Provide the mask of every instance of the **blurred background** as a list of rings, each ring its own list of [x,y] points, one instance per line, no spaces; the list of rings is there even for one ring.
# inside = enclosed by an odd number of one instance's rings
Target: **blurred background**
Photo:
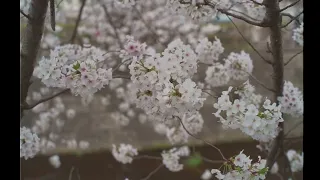
[[[34,158],[26,160],[21,159],[21,178],[27,180],[47,180],[51,179],[64,180],[123,180],[127,177],[131,180],[142,179],[162,163],[161,160],[149,159],[134,160],[132,164],[124,165],[117,162],[110,152],[111,145],[123,143],[131,144],[139,149],[139,154],[149,155],[161,157],[160,153],[164,150],[172,147],[166,136],[158,125],[153,123],[145,113],[135,107],[128,99],[130,89],[126,86],[129,80],[125,79],[114,79],[111,84],[91,97],[84,99],[65,93],[35,107],[31,110],[25,111],[21,126],[30,127],[41,138],[41,153]],[[225,49],[220,58],[225,58],[231,52],[238,52],[242,50],[249,53],[254,65],[253,75],[258,79],[272,88],[272,67],[264,62],[242,37],[226,16],[219,15],[207,23],[199,23],[185,17],[166,13],[165,0],[146,0],[142,3],[138,3],[131,8],[119,6],[106,0],[99,1],[91,0],[56,0],[56,31],[52,31],[50,24],[50,18],[47,19],[38,60],[43,56],[48,56],[50,50],[59,45],[73,43],[82,45],[89,44],[99,47],[110,53],[109,63],[115,68],[121,61],[115,52],[124,44],[126,35],[131,35],[141,42],[145,42],[159,52],[163,50],[169,42],[176,38],[181,38],[185,43],[194,44],[199,38],[208,37],[211,41],[217,36]],[[203,130],[197,136],[214,144],[222,150],[227,158],[243,151],[252,157],[265,156],[256,146],[260,144],[238,130],[223,130],[217,119],[212,113],[216,111],[213,107],[216,99],[209,96],[200,112],[204,120]],[[184,170],[174,173],[165,168],[161,169],[150,178],[155,180],[170,179],[199,179],[205,169],[219,168],[220,164],[213,164],[200,160],[195,163],[188,163],[190,159],[185,164]],[[233,19],[243,34],[263,56],[271,59],[271,55],[268,51],[267,44],[269,37],[268,29],[254,27],[239,20]],[[303,54],[301,54],[285,67],[285,80],[290,81],[303,92]],[[304,48],[292,40],[293,30],[300,25],[294,22],[283,29],[284,62]],[[29,90],[27,100],[30,104],[60,91],[59,89],[47,89],[38,78],[33,77],[33,82]],[[219,160],[220,156],[216,150],[191,137],[187,144],[193,151],[213,160]],[[290,135],[292,139],[285,144],[287,149],[302,150],[302,144],[303,126],[299,126]],[[200,82],[204,81],[207,66],[200,64],[195,78]],[[61,166],[55,169],[49,162],[48,157],[56,154],[60,156]],[[285,129],[289,129],[302,119],[285,116]],[[271,97],[269,92],[262,88],[254,81],[249,82],[256,86],[256,91],[264,97]],[[21,43],[24,36],[27,19],[21,15],[20,23]],[[302,3],[287,10],[293,16],[299,13],[302,7]],[[20,0],[20,9],[28,13],[29,1]],[[118,70],[120,74],[128,74],[128,68],[124,64]],[[274,174],[271,179],[282,179]],[[302,179],[301,172],[295,178]],[[283,24],[287,23],[290,19],[284,19]],[[47,114],[55,112],[54,117]],[[223,91],[227,86],[219,88]],[[283,4],[292,2],[287,0]]]

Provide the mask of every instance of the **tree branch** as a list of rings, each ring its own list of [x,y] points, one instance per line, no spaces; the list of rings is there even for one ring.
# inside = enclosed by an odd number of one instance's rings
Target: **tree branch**
[[[162,158],[160,157],[145,155],[139,155],[141,156],[137,156],[133,157],[134,160],[143,159],[147,159],[158,160],[162,160]]]
[[[291,20],[287,23],[285,25],[281,26],[281,28],[285,28],[286,27],[292,22],[298,19],[298,18],[303,12],[303,11],[298,14],[298,15],[293,18],[291,18]]]
[[[28,14],[32,17],[32,21],[29,20],[27,23],[26,29],[24,32],[25,34],[23,39],[22,46],[20,54],[21,59],[20,60],[20,66],[21,70],[20,75],[20,104],[24,104],[27,96],[31,77],[34,70],[34,66],[40,45],[40,42],[43,34],[43,30],[45,18],[48,6],[48,0],[32,0],[31,3]],[[23,109],[21,108],[20,114],[20,118],[22,118]]]
[[[117,30],[112,20],[112,18],[108,12],[106,5],[101,2],[100,3],[105,13],[105,16],[108,22],[113,29],[113,30],[115,34],[116,39],[117,39],[119,44],[122,49],[124,48],[124,47],[121,40]]]
[[[255,81],[261,86],[266,89],[272,92],[276,92],[275,89],[270,88],[264,84],[251,74],[247,72],[251,78]]]
[[[288,61],[284,63],[284,66],[288,65],[296,56],[304,52],[303,51],[302,49],[301,51],[292,56]]]
[[[228,15],[237,19],[244,21],[249,24],[256,26],[263,27],[269,27],[269,23],[264,19],[264,20],[260,22],[258,21],[254,21],[252,20],[239,15],[229,12],[229,9],[219,9],[215,8],[216,5],[212,3],[208,0],[204,0],[204,3],[197,3],[195,4],[200,6],[203,5],[211,6],[209,7],[216,9],[220,12],[226,15]],[[191,4],[191,2],[185,2],[184,0],[180,0],[178,1],[182,4]]]
[[[55,27],[56,23],[55,18],[55,1],[53,0],[49,0],[50,6],[50,17],[51,27],[53,31],[55,31]]]
[[[291,4],[280,10],[280,12],[284,11],[289,8],[295,5],[301,1],[299,0],[297,0],[297,1]]]
[[[31,17],[23,12],[24,11],[20,9],[20,13],[30,21],[31,21]]]
[[[71,35],[70,43],[74,43],[75,40],[77,35],[77,30],[79,26],[82,16],[83,10],[85,6],[86,2],[86,0],[82,0],[82,3],[77,17],[75,26],[73,30],[72,37]]]
[[[223,160],[227,161],[227,160],[219,148],[218,148],[212,144],[194,135],[187,130],[182,121],[180,117],[175,116],[180,122],[180,123],[184,129],[188,134],[194,138],[202,141],[206,144],[212,147],[218,151],[223,159]]]
[[[249,40],[247,40],[241,32],[240,30],[230,17],[227,15],[226,15],[231,22],[234,26],[243,39],[247,42],[252,49],[258,54],[260,58],[264,60],[266,63],[271,64],[273,63],[269,60],[268,60],[261,55],[257,49],[253,46]]]
[[[163,162],[162,164],[161,164],[155,169],[151,172],[144,178],[140,179],[143,180],[147,180],[152,176],[164,166]]]
[[[22,107],[24,110],[28,110],[33,108],[38,105],[42,103],[50,100],[56,97],[69,91],[69,89],[64,89],[66,90],[63,90],[55,94],[48,97],[42,99],[35,103],[31,105],[25,105]]]
[[[300,21],[298,19],[294,19],[296,18],[292,15],[288,13],[281,13],[281,16],[285,16],[290,18],[296,21],[297,21],[298,24],[301,25]]]

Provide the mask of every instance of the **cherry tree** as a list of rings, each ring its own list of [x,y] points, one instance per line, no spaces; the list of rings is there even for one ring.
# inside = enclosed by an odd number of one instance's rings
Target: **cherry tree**
[[[93,100],[95,94],[102,92],[108,93],[101,101],[110,115],[121,126],[126,126],[131,119],[137,119],[142,123],[147,121],[152,124],[156,133],[164,135],[173,146],[169,151],[164,151],[157,157],[139,156],[138,149],[128,143],[112,144],[112,154],[119,163],[126,164],[143,157],[158,159],[163,162],[155,171],[162,167],[174,172],[181,171],[183,167],[179,160],[191,154],[189,147],[181,144],[187,143],[190,138],[195,138],[210,146],[221,155],[221,160],[216,160],[225,170],[215,169],[206,170],[200,178],[209,179],[213,176],[218,179],[266,179],[270,173],[278,173],[279,167],[276,161],[283,161],[290,171],[283,173],[284,179],[293,178],[293,172],[303,171],[303,154],[293,150],[285,151],[285,139],[293,129],[284,129],[284,122],[293,117],[303,118],[303,96],[301,91],[291,82],[284,79],[284,67],[292,61],[300,52],[286,61],[283,56],[283,29],[297,22],[299,26],[292,30],[292,38],[298,45],[303,46],[303,23],[299,18],[303,12],[293,15],[284,11],[302,4],[299,0],[294,2],[277,0],[103,0],[66,0],[62,1],[46,0],[20,0],[21,26],[22,32],[21,51],[20,104],[22,121],[25,111],[31,111],[40,116],[32,128],[20,127],[20,158],[33,158],[39,151],[43,152],[56,147],[54,140],[58,139],[70,148],[78,146],[84,149],[89,147],[89,142],[62,139],[57,135],[64,123],[59,117],[62,115],[69,119],[75,118],[76,112],[73,108],[66,108],[59,95],[69,93],[82,99],[85,104]],[[267,153],[266,160],[259,157],[255,162],[246,154],[245,149],[232,157],[226,157],[220,149],[211,143],[196,136],[202,131],[204,120],[200,111],[208,97],[213,97],[212,108],[212,117],[216,117],[224,129],[237,129],[260,143],[258,147],[262,153]],[[253,61],[248,53],[244,51],[230,53],[225,57],[221,56],[225,51],[222,41],[217,36],[209,40],[208,35],[218,27],[208,22],[220,15],[226,16],[236,30],[265,64],[272,67],[273,87],[267,86],[253,75]],[[251,26],[268,29],[270,35],[266,44],[271,58],[264,57],[239,29],[235,20],[240,20]],[[270,98],[265,97],[257,92],[251,81],[257,83],[271,94]],[[36,81],[40,81],[45,86],[38,92],[30,92],[29,86]],[[58,155],[50,157],[49,162],[56,168],[61,165]],[[199,65],[206,66],[205,78],[201,79],[197,74]],[[109,107],[114,97],[119,103],[116,108]],[[298,122],[294,129],[303,123]],[[70,28],[70,21],[75,23]],[[216,92],[219,87],[224,90]],[[150,178],[153,172],[144,179]]]

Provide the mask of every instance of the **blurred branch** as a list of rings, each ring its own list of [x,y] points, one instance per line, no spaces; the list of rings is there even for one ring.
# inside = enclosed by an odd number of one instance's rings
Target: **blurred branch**
[[[289,130],[284,136],[285,137],[286,137],[294,130],[299,126],[303,124],[303,121],[301,121],[297,123],[290,129]]]
[[[72,37],[71,35],[70,43],[74,43],[75,40],[77,35],[77,30],[79,26],[82,16],[83,10],[85,6],[86,2],[86,0],[82,0],[82,3],[77,17],[75,26],[73,30]]]
[[[271,53],[273,56],[273,53],[271,49],[270,44],[271,43],[267,42],[267,53]]]
[[[300,25],[301,25],[300,21],[292,15],[288,13],[281,13],[281,16],[289,17],[289,18],[294,20]]]
[[[122,65],[131,60],[133,59],[128,59],[118,64],[112,71],[113,72],[114,72],[122,66],[120,65]]]
[[[209,163],[214,164],[220,163],[224,163],[226,161],[220,160],[212,160],[202,156],[201,154],[201,156],[202,160]]]
[[[131,77],[130,76],[122,75],[118,74],[120,75],[113,75],[112,78],[116,78],[127,79],[131,79]]]
[[[284,180],[281,174],[279,173],[274,174],[279,177],[280,180]]]
[[[194,138],[202,141],[206,144],[212,147],[218,151],[223,159],[223,160],[227,161],[227,160],[219,148],[218,148],[212,144],[194,135],[187,130],[182,121],[180,117],[176,116],[173,117],[176,117],[180,122],[180,123],[184,129],[188,134]]]
[[[143,159],[147,159],[158,160],[162,160],[162,158],[161,157],[153,156],[145,155],[141,155],[139,156],[133,157],[134,160]]]
[[[241,32],[240,30],[230,17],[227,15],[226,15],[231,22],[234,26],[243,39],[247,42],[252,49],[258,54],[260,58],[264,60],[266,63],[271,64],[273,63],[269,60],[268,60],[261,55],[257,49],[253,46],[249,40],[247,40]]]
[[[55,1],[53,0],[49,0],[50,6],[50,17],[51,27],[54,32],[55,30],[56,23],[55,18]]]
[[[105,4],[103,4],[100,0],[100,3],[105,13],[105,16],[108,22],[111,26],[112,27],[115,34],[116,38],[117,39],[119,44],[122,49],[124,48],[124,47],[121,40],[117,30],[112,20],[112,17],[111,17]]]
[[[136,7],[137,6],[133,6],[133,8],[137,13],[139,17],[144,24],[153,35],[152,37],[153,37],[156,42],[158,38],[158,36],[151,26],[149,26],[149,25],[144,19],[141,13]]]
[[[23,10],[20,9],[20,13],[26,18],[30,21],[31,21],[31,17],[25,13],[24,14]]]
[[[164,165],[162,162],[158,167],[148,174],[146,177],[141,179],[142,180],[147,180],[158,171],[164,166]]]
[[[298,19],[298,18],[302,13],[303,15],[303,11],[298,14],[298,15],[293,18],[291,18],[291,20],[287,23],[284,25],[280,27],[283,28],[284,28],[288,26],[289,24],[297,19]]]
[[[202,3],[196,3],[196,5],[200,5],[198,6],[205,5],[212,7],[210,8],[216,9],[220,12],[226,15],[228,15],[237,19],[247,22],[249,24],[261,27],[269,27],[269,23],[264,19],[263,21],[254,21],[243,16],[231,13],[230,11],[229,13],[229,9],[217,9],[215,6],[217,5],[212,3],[208,0],[204,0],[204,2]],[[183,4],[189,4],[190,6],[191,2],[189,2],[191,1],[187,2],[183,0],[179,0],[180,3]]]
[[[202,92],[203,92],[215,98],[219,98],[219,97],[212,94],[208,92],[203,90]]]
[[[283,173],[287,174],[287,170],[288,172],[291,176],[292,180],[295,180],[295,178],[290,165],[290,162],[283,148],[282,154],[284,159],[284,168],[285,172]]]
[[[284,63],[284,66],[288,65],[296,56],[304,52],[303,51],[302,49],[301,51],[292,56],[288,61]]]
[[[301,1],[299,0],[297,0],[297,1],[289,5],[282,9],[280,9],[280,12],[284,11],[289,8],[295,5]]]
[[[23,104],[22,109],[27,110],[31,109],[40,104],[47,101],[52,99],[56,97],[69,91],[69,89],[64,89],[66,90],[63,90],[53,95],[46,98],[44,98],[35,103],[31,105],[24,105]]]
[[[251,74],[247,72],[251,78],[259,84],[259,85],[272,92],[275,92],[275,90],[271,88],[268,87],[264,84]]]

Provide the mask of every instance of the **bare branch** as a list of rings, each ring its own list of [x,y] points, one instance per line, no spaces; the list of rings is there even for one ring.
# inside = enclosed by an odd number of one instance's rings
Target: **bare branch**
[[[124,48],[124,47],[121,40],[117,30],[115,26],[113,20],[112,22],[112,17],[110,15],[106,6],[106,5],[101,2],[100,3],[105,13],[105,16],[108,22],[111,26],[112,27],[115,34],[116,39],[117,39],[119,44],[122,49]]]
[[[134,160],[143,159],[147,159],[158,160],[162,160],[162,158],[160,157],[145,155],[139,155],[141,156],[137,156],[133,157]]]
[[[141,13],[136,7],[137,6],[133,6],[133,8],[137,13],[139,17],[144,24],[153,35],[154,36],[152,36],[155,41],[157,41],[158,37],[158,36],[157,34],[149,24],[149,23],[146,22],[143,17]]]
[[[219,9],[215,8],[216,5],[212,3],[208,0],[204,0],[204,3],[197,3],[195,4],[200,6],[203,5],[211,6],[209,7],[216,9],[220,12],[226,15],[228,15],[237,19],[239,19],[246,22],[247,23],[255,26],[264,27],[269,27],[269,23],[264,20],[260,22],[261,21],[254,21],[245,17],[244,17],[240,15],[234,14],[230,12],[229,13],[229,9]],[[189,2],[191,1],[187,2],[183,0],[179,0],[180,3],[183,4],[189,4],[190,6],[191,2]]]
[[[180,122],[180,123],[184,129],[188,134],[194,138],[202,141],[206,144],[212,147],[218,151],[223,159],[223,160],[227,161],[227,160],[219,148],[218,148],[212,144],[194,135],[187,130],[182,121],[180,117],[175,116]]]
[[[208,92],[203,90],[202,92],[203,92],[215,98],[219,98],[219,97],[212,94]]]
[[[114,78],[128,79],[130,80],[131,79],[130,76],[122,75],[118,74],[120,75],[113,75],[112,78],[113,78],[116,79]]]
[[[301,121],[297,123],[284,135],[286,137],[294,130],[299,126],[303,124],[303,121]]]
[[[69,177],[68,180],[72,180],[72,175],[74,171],[75,167],[74,169],[73,165],[69,173]]]
[[[259,85],[272,92],[275,92],[275,90],[271,88],[268,87],[264,84],[251,74],[247,72],[254,81],[256,81]]]
[[[164,166],[164,164],[160,164],[158,167],[151,172],[144,178],[140,179],[143,180],[147,180],[151,177]]]
[[[300,25],[301,24],[299,20],[298,19],[294,19],[296,18],[292,15],[288,13],[281,13],[281,16],[289,17],[289,18],[294,20]]]
[[[20,13],[30,21],[31,21],[31,17],[25,13],[23,12],[24,11],[20,9]]]
[[[56,97],[69,91],[69,89],[64,89],[66,90],[63,90],[55,94],[48,97],[42,99],[35,103],[31,105],[25,105],[21,107],[25,110],[28,110],[33,108],[38,105],[42,103],[50,100]]]
[[[304,52],[303,51],[303,50],[299,52],[292,56],[288,61],[284,63],[284,66],[288,65],[296,56]]]
[[[224,163],[226,161],[220,160],[212,160],[202,156],[201,154],[201,156],[202,160],[209,163],[214,164],[220,163]]]
[[[75,40],[77,35],[77,30],[79,26],[82,16],[83,10],[85,6],[86,2],[86,0],[82,0],[82,3],[77,17],[75,26],[73,30],[72,37],[71,35],[70,43],[74,43]]]
[[[128,59],[118,64],[112,71],[113,72],[114,72],[121,67],[121,65],[125,64],[127,62],[132,60],[133,59]]]
[[[299,0],[297,0],[297,1],[291,4],[280,10],[280,12],[284,11],[289,8],[295,5],[301,1]]]
[[[298,19],[298,18],[302,13],[303,15],[303,11],[298,14],[298,15],[293,18],[291,18],[291,20],[287,23],[284,25],[280,27],[283,28],[284,28],[288,26],[289,24],[297,19]]]
[[[264,2],[260,3],[254,0],[250,0],[251,2],[257,5],[264,6],[266,5],[263,3]]]
[[[249,40],[247,40],[241,32],[240,30],[230,17],[227,15],[226,15],[231,22],[234,26],[243,39],[247,42],[252,49],[258,54],[260,58],[264,60],[266,63],[271,64],[273,63],[269,60],[268,60],[261,55],[257,49],[253,46]]]

